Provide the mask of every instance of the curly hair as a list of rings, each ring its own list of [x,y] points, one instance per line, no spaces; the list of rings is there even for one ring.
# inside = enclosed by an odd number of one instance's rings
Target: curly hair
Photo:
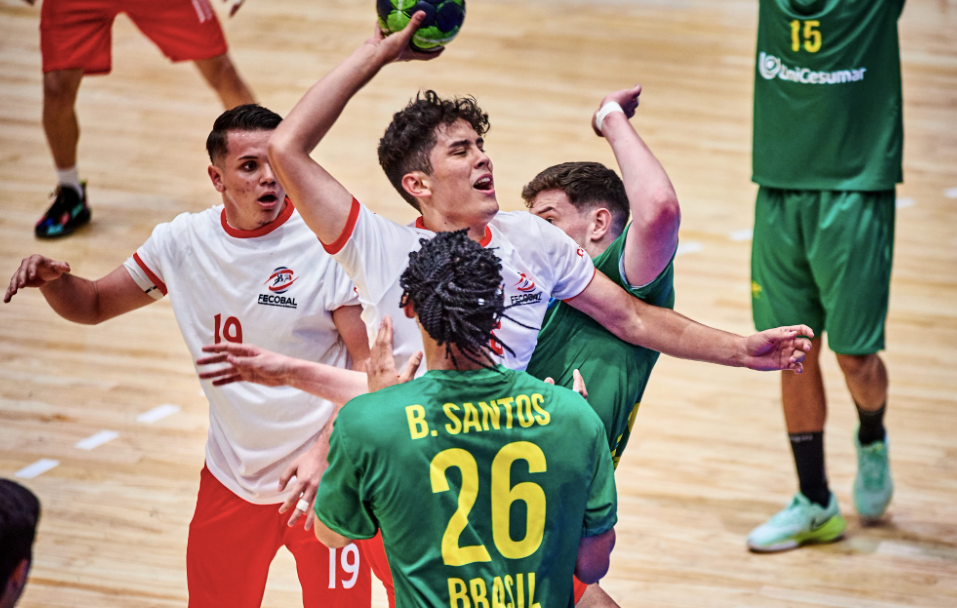
[[[257,104],[244,104],[223,112],[216,120],[213,127],[207,138],[206,147],[210,160],[214,164],[228,154],[228,141],[227,137],[229,131],[264,131],[273,130],[282,122],[282,117],[268,109]]]
[[[505,309],[500,260],[493,251],[482,247],[467,236],[467,229],[453,232],[441,232],[431,239],[420,239],[422,246],[419,251],[410,253],[409,265],[400,277],[400,286],[404,289],[400,306],[411,304],[422,326],[439,345],[446,345],[446,353],[457,367],[452,345],[468,359],[485,367],[491,367],[496,362],[490,353],[492,340],[512,352],[507,346],[496,338],[492,332],[499,325]]]
[[[624,185],[620,177],[613,170],[598,162],[567,162],[547,168],[541,172],[523,188],[522,195],[527,207],[531,207],[532,202],[539,193],[550,190],[560,190],[566,194],[570,203],[580,211],[598,206],[606,207],[612,215],[614,233],[621,234],[624,230],[630,216],[630,208]]]
[[[12,480],[0,479],[0,551],[0,589],[6,588],[7,582],[22,559],[32,560],[32,547],[40,512],[40,505],[36,496],[28,489]]]
[[[429,155],[437,140],[436,131],[441,125],[449,126],[461,119],[467,122],[480,136],[484,136],[490,128],[487,114],[482,111],[473,97],[458,97],[444,100],[432,89],[419,93],[404,109],[396,113],[379,143],[378,150],[379,162],[391,183],[403,198],[416,209],[421,210],[415,198],[404,190],[401,183],[403,176],[412,171],[421,171],[431,175],[432,168]]]

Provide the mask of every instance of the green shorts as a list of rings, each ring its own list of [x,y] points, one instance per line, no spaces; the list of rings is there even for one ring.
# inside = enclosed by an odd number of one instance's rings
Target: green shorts
[[[871,354],[883,350],[893,252],[895,213],[895,190],[872,192],[800,191],[761,187],[757,196],[751,265],[753,318],[758,330],[801,323],[809,325],[818,337],[827,331],[829,346],[834,352],[851,355]]]

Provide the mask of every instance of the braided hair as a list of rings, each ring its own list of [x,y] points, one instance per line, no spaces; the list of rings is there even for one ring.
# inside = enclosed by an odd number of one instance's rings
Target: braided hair
[[[491,250],[482,247],[467,236],[467,229],[453,232],[441,232],[431,239],[421,239],[421,250],[410,253],[409,265],[400,277],[400,286],[404,289],[400,306],[411,304],[422,326],[439,345],[446,345],[446,354],[457,367],[452,345],[468,359],[484,367],[492,367],[495,363],[491,353],[493,341],[510,352],[510,348],[495,337],[491,332],[499,325],[505,309],[500,260]]]

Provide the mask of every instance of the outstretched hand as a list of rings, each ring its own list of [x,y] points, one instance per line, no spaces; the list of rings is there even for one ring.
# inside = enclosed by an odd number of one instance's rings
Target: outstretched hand
[[[70,267],[68,263],[50,259],[38,254],[34,254],[22,260],[20,266],[11,279],[3,300],[5,304],[9,303],[18,290],[26,287],[39,288],[52,281],[59,279],[62,275],[70,272]]]
[[[375,340],[371,349],[367,370],[369,392],[374,392],[386,387],[407,382],[413,378],[423,358],[422,352],[417,351],[410,358],[401,374],[397,372],[393,352],[393,329],[391,317],[385,316],[381,324]]]
[[[608,103],[613,102],[617,102],[621,107],[625,114],[626,118],[630,119],[634,116],[639,105],[639,98],[642,88],[640,83],[631,88],[620,90],[609,94],[600,102],[599,109],[593,114],[592,123],[593,129],[598,137],[603,137],[603,133],[599,130],[596,119],[598,111]]]
[[[438,47],[433,50],[426,52],[414,50],[411,46],[411,42],[415,33],[426,17],[426,13],[422,11],[417,11],[403,30],[387,35],[376,23],[376,29],[372,37],[367,40],[366,44],[372,45],[382,56],[386,63],[417,60],[424,61],[435,59],[444,51],[444,47]]]
[[[745,342],[746,355],[745,360],[745,366],[753,370],[762,371],[788,370],[800,373],[804,370],[802,362],[812,347],[810,338],[814,337],[813,331],[804,324],[770,329],[749,336]]]
[[[228,367],[200,373],[199,378],[205,380],[213,380],[213,386],[221,386],[235,382],[244,381],[270,386],[281,386],[289,384],[294,359],[250,344],[226,343],[207,345],[202,348],[204,352],[216,354],[196,360],[198,366],[227,363]]]
[[[294,526],[301,515],[305,513],[306,517],[304,527],[307,531],[311,529],[315,518],[314,504],[321,476],[328,467],[328,442],[320,440],[308,451],[297,458],[286,467],[279,480],[279,491],[283,492],[292,479],[295,479],[288,497],[278,510],[280,514],[286,513],[289,509],[293,509],[287,524],[290,527]],[[307,511],[300,507],[308,505]]]

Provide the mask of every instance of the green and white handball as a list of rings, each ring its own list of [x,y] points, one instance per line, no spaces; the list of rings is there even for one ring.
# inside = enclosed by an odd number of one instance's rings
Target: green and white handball
[[[465,0],[377,0],[377,7],[379,26],[386,35],[403,30],[414,14],[419,11],[426,12],[426,18],[413,37],[411,45],[415,50],[428,51],[447,44],[453,40],[461,28],[465,15]]]

